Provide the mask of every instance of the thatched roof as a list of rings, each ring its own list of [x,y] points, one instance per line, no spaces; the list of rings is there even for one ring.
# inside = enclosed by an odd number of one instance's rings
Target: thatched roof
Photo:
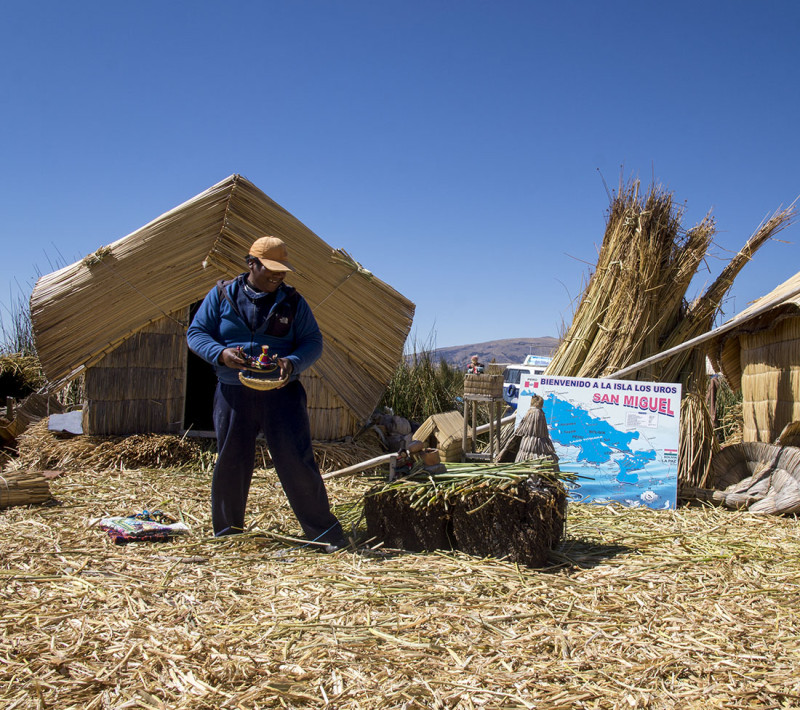
[[[96,362],[145,325],[203,298],[216,281],[245,271],[244,258],[253,240],[266,234],[277,235],[287,243],[297,272],[287,276],[287,283],[297,287],[309,303],[325,336],[325,353],[311,370],[360,420],[371,414],[401,357],[414,312],[414,304],[363,268],[343,251],[334,249],[243,177],[234,174],[129,235],[75,263],[39,279],[31,295],[31,314],[37,349],[45,375],[52,384],[65,382]]]
[[[421,441],[426,441],[431,437],[435,437],[438,447],[444,449],[455,441],[460,441],[463,437],[464,417],[459,411],[451,411],[430,415],[414,434],[414,438]]]
[[[742,375],[740,335],[764,333],[772,329],[781,321],[789,317],[800,316],[800,272],[799,272],[767,294],[755,301],[739,314],[719,328],[724,331],[706,344],[707,352],[715,370],[723,373],[731,387],[735,390],[740,388]]]

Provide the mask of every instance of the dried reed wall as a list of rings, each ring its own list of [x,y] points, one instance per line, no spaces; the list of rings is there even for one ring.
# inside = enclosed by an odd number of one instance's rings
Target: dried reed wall
[[[749,311],[772,298],[777,290],[753,303],[750,307],[735,318],[742,321],[740,326],[711,340],[706,346],[708,355],[714,367],[723,373],[728,383],[733,390],[741,389],[745,363],[742,357],[742,342],[741,337],[745,335],[762,337],[749,341],[754,345],[759,342],[766,343],[775,338],[780,324],[787,319],[800,317],[800,298],[795,298],[781,304],[757,316],[747,317]],[[791,349],[782,351],[785,356],[791,357]],[[800,273],[792,280],[800,285]]]
[[[132,336],[86,371],[85,380],[85,403],[83,413],[83,428],[85,433],[95,435],[122,435],[144,433],[177,433],[182,429],[185,398],[187,348],[183,323],[188,319],[188,309],[183,309],[148,325]]]
[[[744,423],[743,439],[747,442],[774,442],[786,424],[800,419],[800,316],[780,320],[773,329],[753,333],[743,333],[739,335],[739,355],[742,374],[741,381]]]
[[[187,350],[184,327],[179,321],[188,317],[187,312],[173,314],[177,319],[163,318],[127,339],[116,349],[86,371],[83,426],[86,433],[96,435],[122,435],[140,433],[179,433],[184,427],[184,409],[186,386],[186,366]],[[319,441],[333,441],[354,433],[360,425],[344,404],[319,376],[312,373],[300,377],[308,395],[308,408],[312,437]]]
[[[360,428],[361,422],[354,417],[349,409],[324,382],[318,375],[303,373],[300,378],[308,397],[308,411],[312,438],[316,441],[335,441],[354,434]]]

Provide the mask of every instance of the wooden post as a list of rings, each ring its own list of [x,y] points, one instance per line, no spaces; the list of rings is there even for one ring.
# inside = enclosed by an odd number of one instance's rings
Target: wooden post
[[[462,463],[467,461],[467,451],[468,415],[468,401],[465,397],[464,401],[463,420],[462,452],[462,456],[461,457]]]
[[[497,455],[500,456],[500,452],[503,447],[503,443],[501,440],[503,437],[503,427],[500,422],[503,417],[503,407],[505,406],[502,401],[498,402],[495,402],[495,416],[497,419]]]
[[[473,399],[472,404],[471,433],[471,448],[473,452],[476,451],[477,445],[477,401]]]
[[[490,402],[489,405],[489,451],[492,462],[495,458],[495,433],[493,411],[493,403]]]
[[[505,405],[503,400],[488,394],[473,394],[464,396],[464,415],[462,443],[462,462],[472,458],[482,460],[492,460],[501,452],[501,437],[503,424],[512,422],[515,418],[513,415],[502,419],[502,412]],[[488,409],[488,423],[477,426],[477,408],[478,402],[486,402]],[[481,454],[476,453],[477,441],[477,436],[489,432],[489,451]]]
[[[492,457],[492,461],[495,461],[500,452],[501,446],[501,430],[499,413],[496,401],[489,402],[489,419],[493,426],[490,430],[490,450]],[[495,436],[496,438],[496,450],[495,447]]]

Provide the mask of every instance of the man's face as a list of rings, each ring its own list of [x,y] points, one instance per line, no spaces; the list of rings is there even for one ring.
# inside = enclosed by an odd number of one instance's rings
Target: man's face
[[[248,279],[253,286],[259,290],[266,293],[272,293],[283,283],[286,273],[285,271],[272,271],[263,266],[261,262],[256,259],[249,261],[249,267],[250,275]]]

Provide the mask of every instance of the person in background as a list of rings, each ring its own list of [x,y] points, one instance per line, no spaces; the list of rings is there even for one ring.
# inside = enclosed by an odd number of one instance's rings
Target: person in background
[[[322,335],[307,302],[294,288],[284,283],[286,272],[294,270],[288,260],[288,249],[282,240],[273,236],[265,236],[254,241],[246,258],[248,271],[227,282],[221,281],[206,295],[187,332],[188,347],[197,355],[214,366],[218,379],[213,412],[218,454],[211,485],[212,525],[216,537],[244,532],[245,510],[255,463],[256,441],[259,432],[263,432],[276,472],[293,511],[308,539],[326,544],[324,550],[331,553],[348,545],[340,523],[331,511],[327,492],[313,454],[305,391],[297,376],[320,357],[323,346]],[[288,381],[280,388],[263,391],[244,386],[237,375],[247,366],[238,349],[250,356],[258,356],[265,344],[275,356],[280,375]]]
[[[470,374],[482,374],[484,371],[484,364],[480,363],[477,353],[471,357],[470,363],[467,368],[467,372]]]

